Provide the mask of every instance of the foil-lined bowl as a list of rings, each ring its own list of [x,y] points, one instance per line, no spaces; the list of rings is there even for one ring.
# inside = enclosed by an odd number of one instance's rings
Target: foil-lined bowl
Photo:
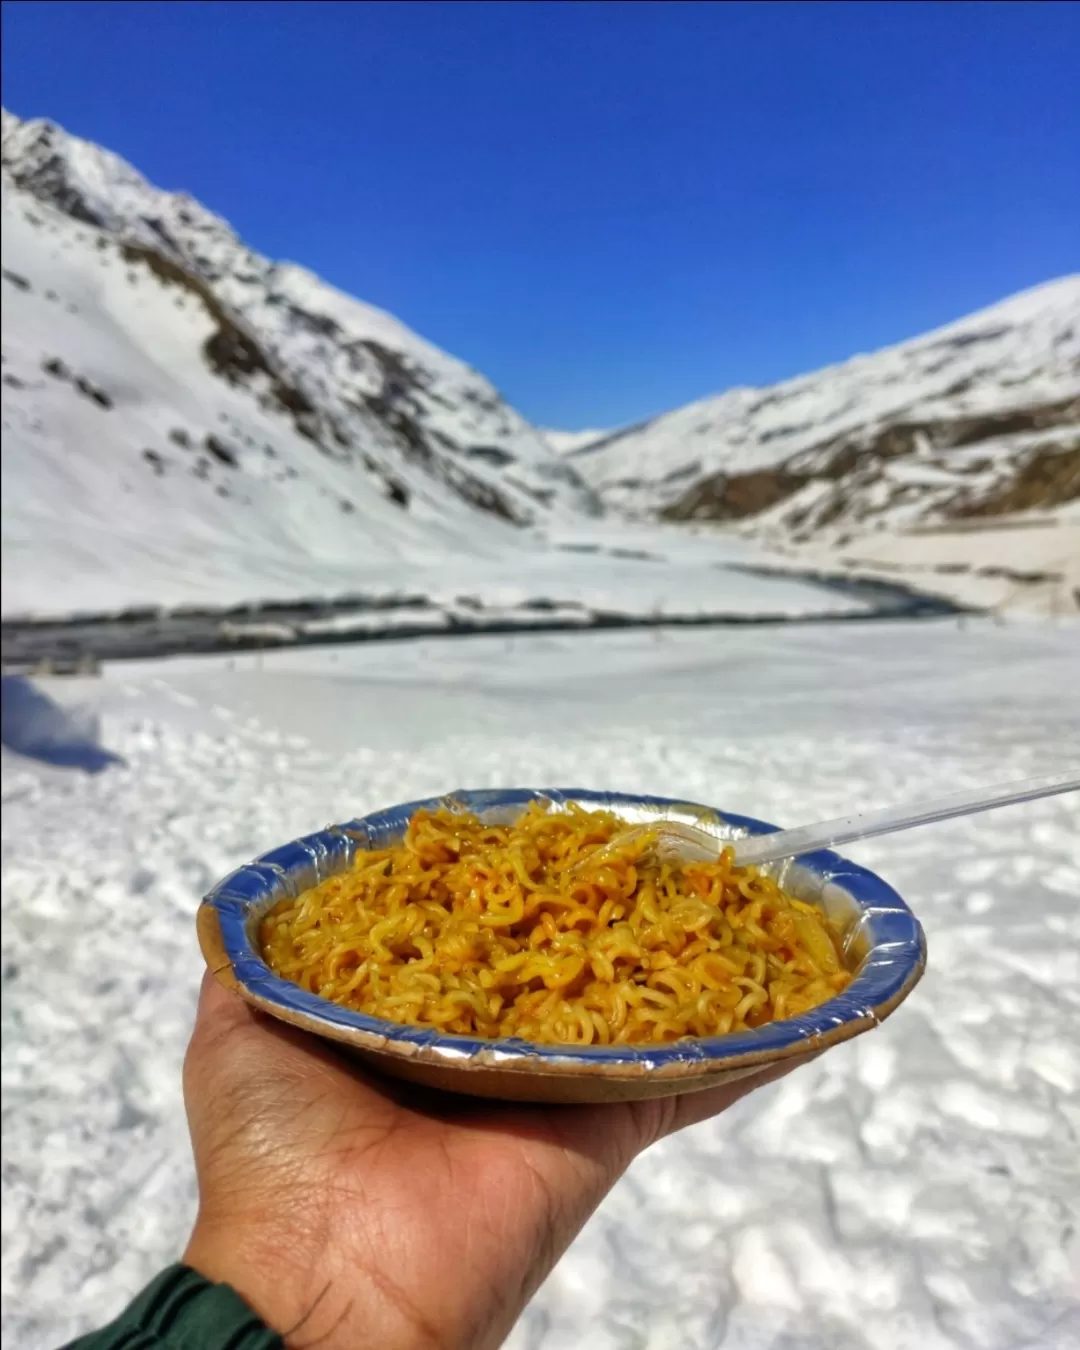
[[[535,1102],[602,1102],[681,1094],[730,1081],[784,1060],[801,1057],[849,1039],[878,1025],[902,1002],[921,977],[927,956],[923,928],[898,894],[880,877],[830,851],[817,851],[767,868],[789,892],[820,907],[842,930],[845,963],[855,976],[847,990],[809,1012],[746,1031],[656,1045],[574,1046],[536,1044],[515,1038],[481,1039],[387,1021],[337,1005],[275,975],[259,954],[258,930],[261,919],[275,904],[349,868],[357,850],[383,848],[399,841],[417,809],[447,806],[466,809],[493,823],[510,823],[533,801],[608,810],[633,824],[668,819],[691,824],[722,842],[776,830],[776,826],[744,816],[674,799],[578,789],[512,789],[466,791],[399,805],[322,830],[273,849],[224,878],[204,899],[198,911],[198,938],[207,964],[218,980],[265,1013],[350,1049],[380,1072],[435,1088],[482,1097]]]

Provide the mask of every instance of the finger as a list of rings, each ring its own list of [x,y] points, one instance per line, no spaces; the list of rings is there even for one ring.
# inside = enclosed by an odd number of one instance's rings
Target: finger
[[[197,1043],[200,1050],[206,1050],[213,1044],[250,1026],[252,1021],[251,1010],[239,995],[224,987],[210,971],[205,971],[202,981],[192,1036],[192,1046]]]
[[[798,1067],[815,1059],[820,1052],[780,1062],[755,1073],[726,1084],[681,1096],[677,1100],[670,1124],[664,1133],[669,1134],[711,1118],[730,1107],[753,1091],[784,1077]]]

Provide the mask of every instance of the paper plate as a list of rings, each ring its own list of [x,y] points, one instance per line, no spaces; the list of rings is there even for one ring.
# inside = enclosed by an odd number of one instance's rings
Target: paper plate
[[[775,830],[777,826],[719,809],[665,798],[575,789],[514,789],[458,791],[445,797],[401,804],[284,844],[232,873],[207,894],[198,912],[198,933],[204,957],[218,979],[264,1012],[352,1049],[379,1071],[436,1088],[485,1097],[534,1102],[600,1102],[679,1094],[715,1085],[850,1039],[882,1022],[917,984],[926,963],[923,929],[899,895],[880,877],[830,851],[813,852],[771,870],[790,892],[821,907],[843,930],[845,959],[856,977],[843,993],[807,1013],[748,1031],[652,1046],[542,1046],[513,1038],[479,1039],[393,1023],[338,1006],[273,974],[258,952],[257,931],[262,916],[278,902],[348,868],[358,848],[382,848],[400,839],[414,811],[453,803],[501,824],[512,820],[533,800],[610,810],[633,823],[659,819],[685,820],[716,835],[719,842]]]

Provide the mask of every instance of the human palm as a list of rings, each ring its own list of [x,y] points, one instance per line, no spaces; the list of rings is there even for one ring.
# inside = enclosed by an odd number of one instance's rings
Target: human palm
[[[199,1214],[184,1260],[210,1278],[231,1284],[292,1347],[317,1346],[322,1350],[495,1350],[527,1302],[592,1211],[639,1151],[664,1135],[719,1112],[782,1069],[684,1097],[596,1106],[511,1106],[436,1093],[369,1075],[315,1039],[255,1012],[207,976],[185,1067],[185,1093],[199,1183]]]

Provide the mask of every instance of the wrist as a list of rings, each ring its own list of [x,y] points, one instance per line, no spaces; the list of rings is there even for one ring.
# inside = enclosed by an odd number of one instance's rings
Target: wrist
[[[368,1345],[383,1350],[456,1350],[458,1343],[428,1319],[398,1285],[375,1267],[346,1259],[301,1225],[295,1225],[282,1236],[281,1223],[241,1225],[234,1220],[219,1223],[199,1215],[183,1257],[184,1263],[212,1282],[229,1285],[272,1331],[278,1332],[288,1346],[317,1346],[319,1350],[357,1350]]]
[[[300,1242],[284,1250],[281,1244],[265,1242],[258,1233],[232,1224],[220,1226],[199,1217],[182,1258],[184,1263],[213,1283],[229,1285],[268,1326],[289,1342],[294,1333],[301,1333],[302,1342],[315,1341],[322,1350],[337,1350],[348,1342],[334,1335],[343,1319],[342,1299],[335,1300],[325,1278],[320,1286],[313,1273],[318,1264]],[[355,1350],[356,1340],[348,1341],[349,1350]]]

